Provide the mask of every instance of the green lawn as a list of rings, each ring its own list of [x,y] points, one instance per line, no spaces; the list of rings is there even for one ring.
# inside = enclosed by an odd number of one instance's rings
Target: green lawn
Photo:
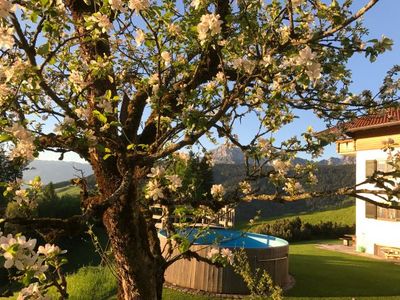
[[[387,299],[400,299],[400,265],[378,260],[320,249],[316,247],[317,241],[294,244],[290,245],[290,255],[289,259],[290,273],[294,275],[296,282],[295,287],[287,292],[285,299],[292,300],[329,299],[342,300],[360,299],[364,300]],[[71,299],[94,300],[106,300],[115,299],[116,287],[116,281],[109,270],[99,267],[82,268],[76,273],[68,276],[68,283]],[[213,299],[208,297],[188,295],[168,289],[164,289],[164,300],[200,300]],[[328,241],[331,243],[336,241]]]
[[[295,244],[290,246],[290,255],[289,259],[290,271],[294,276],[296,280],[296,285],[286,295],[295,297],[292,299],[312,299],[309,297],[319,297],[325,299],[329,297],[343,297],[340,299],[350,299],[355,296],[357,300],[361,296],[369,296],[369,299],[377,299],[376,297],[380,297],[379,299],[391,299],[382,296],[394,296],[394,299],[400,299],[400,265],[378,260],[320,249],[315,246],[315,241],[308,243]]]
[[[283,219],[292,219],[297,217],[300,217],[303,223],[307,222],[313,224],[317,224],[321,222],[321,221],[326,222],[340,223],[342,224],[351,226],[355,224],[355,205],[348,207],[330,210],[313,212],[309,213],[304,213],[292,215],[288,215],[277,218],[273,218],[261,220],[258,221],[253,224],[253,228],[259,225],[270,223]],[[242,229],[249,226],[247,224],[239,224],[238,229]]]
[[[290,273],[296,278],[296,283],[295,287],[288,291],[284,297],[288,300],[350,300],[354,298],[357,300],[389,300],[400,299],[400,265],[378,260],[320,249],[316,247],[316,241],[312,241],[314,242],[294,244],[290,246],[290,255],[289,259]],[[193,300],[210,299],[205,297],[195,297],[169,290],[165,295],[165,299],[171,300],[176,299],[182,300],[189,299]],[[328,241],[331,243],[336,241]]]

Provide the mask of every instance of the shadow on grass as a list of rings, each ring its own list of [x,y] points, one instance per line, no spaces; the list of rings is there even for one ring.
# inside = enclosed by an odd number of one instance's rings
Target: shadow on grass
[[[310,254],[291,254],[289,260],[290,270],[291,274],[295,277],[296,283],[295,287],[287,292],[287,296],[308,297],[344,297],[367,296],[393,296],[400,295],[400,266],[391,263],[327,251],[313,249]],[[312,247],[307,244],[307,248]]]

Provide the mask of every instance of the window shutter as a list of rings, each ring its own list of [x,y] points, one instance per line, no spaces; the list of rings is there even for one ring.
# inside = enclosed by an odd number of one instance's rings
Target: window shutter
[[[400,221],[400,209],[396,209],[396,221]]]
[[[377,161],[375,160],[367,160],[366,163],[366,171],[365,176],[368,177],[372,176],[377,169]]]
[[[377,217],[377,205],[376,205],[372,203],[366,202],[365,210],[365,214],[366,218],[372,218],[376,219]]]

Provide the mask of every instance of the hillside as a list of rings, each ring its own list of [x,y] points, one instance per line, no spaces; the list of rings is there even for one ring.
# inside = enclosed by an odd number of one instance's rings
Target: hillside
[[[260,201],[254,201],[239,204],[236,215],[237,222],[242,223],[252,219],[260,210],[262,219],[291,214],[297,214],[303,212],[318,211],[326,209],[345,207],[351,205],[350,199],[342,197],[331,197],[327,198],[310,199],[289,203],[280,203]],[[214,150],[213,157],[215,164],[213,168],[213,182],[216,184],[222,184],[227,190],[231,190],[235,189],[240,181],[244,179],[245,175],[245,168],[243,163],[243,154],[236,148],[222,146]],[[330,158],[317,162],[317,166],[316,175],[318,179],[318,184],[310,189],[317,191],[332,190],[351,185],[355,182],[355,167],[352,160],[338,158]],[[74,168],[83,169],[88,176],[87,178],[89,189],[94,190],[96,182],[89,165],[64,162],[50,161],[34,161],[32,164],[39,173],[45,183],[53,181],[55,187],[60,195],[67,193],[63,188],[70,186],[70,179],[78,175]],[[260,193],[275,193],[274,187],[265,179],[261,179],[254,185],[258,187]],[[298,158],[295,163],[303,164],[308,161]],[[75,187],[68,190],[78,194],[78,189]],[[28,176],[30,174],[25,172],[24,176]],[[61,180],[57,179],[62,176]]]
[[[345,207],[351,205],[348,198],[338,197],[320,198],[303,200],[289,203],[283,203],[259,201],[245,202],[239,204],[236,213],[236,220],[240,223],[250,220],[257,214],[257,211],[261,211],[261,216],[263,219],[295,213],[300,213],[306,211],[318,211],[332,208]],[[355,182],[355,165],[319,165],[316,172],[319,183],[311,188],[317,191],[332,190],[351,185]],[[245,177],[245,170],[243,166],[232,164],[219,164],[214,166],[213,172],[214,182],[219,184],[223,184],[226,189],[234,189],[237,185]],[[267,180],[262,179],[257,182],[260,192],[267,193],[274,193],[274,188]]]
[[[91,166],[89,164],[85,164],[73,162],[59,161],[34,160],[29,164],[27,168],[23,173],[23,179],[26,181],[32,180],[36,176],[40,176],[43,183],[47,185],[50,181],[54,183],[72,179],[73,178],[81,175],[79,170],[82,170],[83,174],[87,176],[93,173]]]
[[[273,223],[276,221],[284,219],[293,219],[299,216],[303,223],[317,224],[321,222],[329,222],[352,226],[355,224],[355,205],[353,205],[345,208],[334,209],[322,211],[318,211],[309,213],[305,213],[286,215],[274,218],[263,220],[258,221],[254,223],[254,228],[260,225],[264,224]],[[248,225],[246,224],[242,224],[238,227],[242,228]]]

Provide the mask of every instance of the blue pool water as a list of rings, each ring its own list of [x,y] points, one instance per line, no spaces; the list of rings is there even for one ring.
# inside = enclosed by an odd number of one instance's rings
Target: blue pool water
[[[180,232],[180,236],[186,237],[196,245],[215,245],[219,247],[236,248],[264,248],[285,246],[288,245],[288,241],[272,236],[266,235],[220,228],[215,228],[205,231],[195,228],[191,228]],[[161,230],[160,235],[166,238],[166,231]]]

